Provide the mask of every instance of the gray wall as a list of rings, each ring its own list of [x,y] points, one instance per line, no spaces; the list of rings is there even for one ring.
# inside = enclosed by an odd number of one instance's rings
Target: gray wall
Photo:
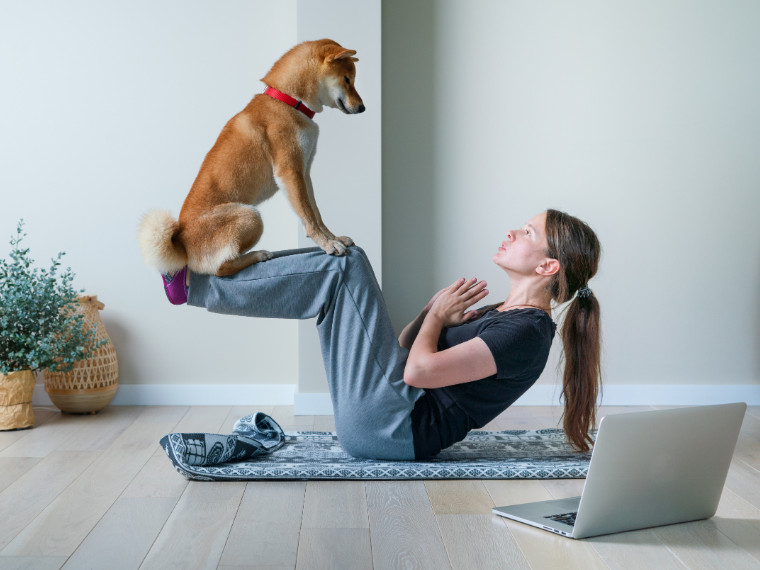
[[[142,262],[135,236],[140,216],[149,208],[165,208],[177,214],[203,160],[225,123],[264,88],[260,80],[283,53],[299,41],[330,37],[359,52],[357,84],[369,111],[350,118],[331,108],[316,116],[321,131],[318,154],[312,174],[318,203],[329,227],[362,245],[381,274],[381,193],[380,0],[355,5],[345,0],[315,3],[303,0],[207,2],[203,0],[123,3],[80,0],[64,3],[45,1],[7,4],[0,19],[0,190],[0,237],[11,235],[19,218],[26,219],[32,253],[40,264],[62,249],[77,276],[75,285],[97,295],[107,305],[101,316],[118,351],[121,387],[114,402],[181,404],[228,403],[293,404],[294,392],[327,390],[313,322],[235,318],[169,306],[161,291],[160,277]],[[274,250],[313,245],[284,196],[279,193],[260,207],[266,228],[259,247]]]
[[[605,248],[601,272],[592,282],[604,311],[604,367],[609,395],[634,404],[655,394],[672,403],[702,388],[701,396],[759,394],[760,242],[756,220],[760,198],[760,77],[760,5],[755,2],[559,2],[387,0],[356,11],[321,3],[325,36],[346,29],[345,45],[359,50],[358,81],[369,111],[354,118],[329,109],[324,114],[314,182],[328,223],[366,247],[381,277],[394,322],[399,328],[416,313],[434,291],[465,274],[487,279],[495,301],[508,293],[504,276],[489,260],[505,233],[548,206],[564,209],[587,220],[598,232]],[[263,87],[259,80],[278,56],[301,39],[299,15],[311,2],[101,2],[79,0],[71,2],[6,3],[0,23],[0,194],[0,234],[10,237],[20,216],[26,219],[32,253],[42,263],[61,249],[78,276],[76,284],[104,300],[103,319],[118,349],[124,393],[146,403],[289,402],[297,389],[299,337],[298,323],[225,317],[171,307],[162,299],[158,277],[142,263],[136,244],[137,219],[150,206],[178,211],[203,158],[226,121]],[[281,195],[262,206],[266,229],[261,247],[296,248],[303,230]],[[528,394],[556,396],[556,350],[539,385]],[[366,225],[340,196],[365,196],[375,217]],[[352,164],[341,185],[333,185],[333,159]],[[382,26],[382,50],[373,35],[356,36],[358,29]],[[382,174],[372,169],[364,185],[361,170],[382,160]],[[372,134],[382,116],[382,149]],[[325,389],[317,378],[309,390]]]
[[[760,66],[760,5],[755,2],[622,2],[416,1],[387,0],[383,5],[383,248],[384,290],[397,328],[412,318],[436,290],[464,275],[487,279],[492,303],[506,298],[507,279],[490,258],[506,232],[548,207],[563,209],[587,221],[596,229],[604,248],[601,270],[591,283],[603,309],[604,371],[610,394],[620,385],[667,385],[676,397],[682,385],[738,385],[748,388],[736,394],[758,394],[760,330],[760,243],[757,217],[760,212]],[[557,344],[540,384],[556,385]]]
[[[374,0],[358,3],[345,0],[298,0],[298,41],[328,37],[334,39],[347,48],[356,50],[357,64],[356,86],[367,109],[364,114],[348,116],[336,111],[323,113],[319,118],[320,138],[312,173],[318,205],[327,226],[337,235],[348,235],[366,252],[380,280],[382,267],[382,164],[381,147],[382,125],[381,74],[381,0]],[[326,394],[328,390],[314,319],[298,323],[299,369],[298,392],[296,396],[296,413],[332,413],[331,402],[325,396],[312,403],[314,393]],[[314,243],[301,232],[299,236],[299,247],[313,247]]]

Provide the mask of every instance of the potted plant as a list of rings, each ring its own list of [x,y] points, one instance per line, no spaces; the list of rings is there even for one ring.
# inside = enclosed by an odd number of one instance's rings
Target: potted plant
[[[75,310],[78,294],[72,287],[74,276],[70,268],[60,272],[62,252],[52,259],[50,269],[33,268],[34,261],[29,257],[29,249],[20,247],[22,240],[26,235],[23,231],[23,220],[19,220],[16,236],[11,238],[10,260],[0,259],[0,430],[33,427],[33,415],[31,403],[37,372],[44,368],[52,370],[70,370],[75,362],[88,356],[105,342],[96,340],[96,331],[83,325],[84,317]]]

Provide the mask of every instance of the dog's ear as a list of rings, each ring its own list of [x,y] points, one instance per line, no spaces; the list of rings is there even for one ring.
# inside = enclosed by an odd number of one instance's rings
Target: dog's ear
[[[343,48],[338,49],[340,50],[328,54],[325,59],[325,62],[330,63],[342,59],[349,58],[353,61],[358,61],[358,58],[351,57],[357,53],[356,50],[351,50]]]

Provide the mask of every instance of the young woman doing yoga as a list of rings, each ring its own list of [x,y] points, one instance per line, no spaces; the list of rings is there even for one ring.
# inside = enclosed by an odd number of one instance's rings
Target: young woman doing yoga
[[[504,302],[474,310],[470,309],[489,294],[484,281],[460,279],[437,293],[397,340],[380,289],[366,255],[359,247],[350,247],[345,256],[331,256],[318,249],[277,252],[272,260],[253,265],[228,278],[190,273],[185,294],[185,270],[164,281],[171,302],[183,302],[219,313],[258,317],[303,319],[315,317],[334,411],[338,440],[350,455],[378,459],[412,460],[426,458],[464,438],[471,429],[482,427],[511,405],[536,381],[545,367],[556,326],[551,317],[551,308],[569,302],[561,332],[564,349],[564,429],[571,444],[580,451],[587,451],[592,441],[587,432],[594,426],[596,400],[600,379],[600,315],[598,301],[587,285],[597,270],[601,247],[593,231],[579,219],[553,209],[537,215],[521,228],[509,231],[492,259],[509,277],[510,293]]]

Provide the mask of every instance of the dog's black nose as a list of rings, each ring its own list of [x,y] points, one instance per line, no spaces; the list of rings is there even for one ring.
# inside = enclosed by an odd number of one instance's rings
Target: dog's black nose
[[[363,113],[365,110],[366,109],[364,105],[362,104],[361,104],[358,109],[358,113]]]

